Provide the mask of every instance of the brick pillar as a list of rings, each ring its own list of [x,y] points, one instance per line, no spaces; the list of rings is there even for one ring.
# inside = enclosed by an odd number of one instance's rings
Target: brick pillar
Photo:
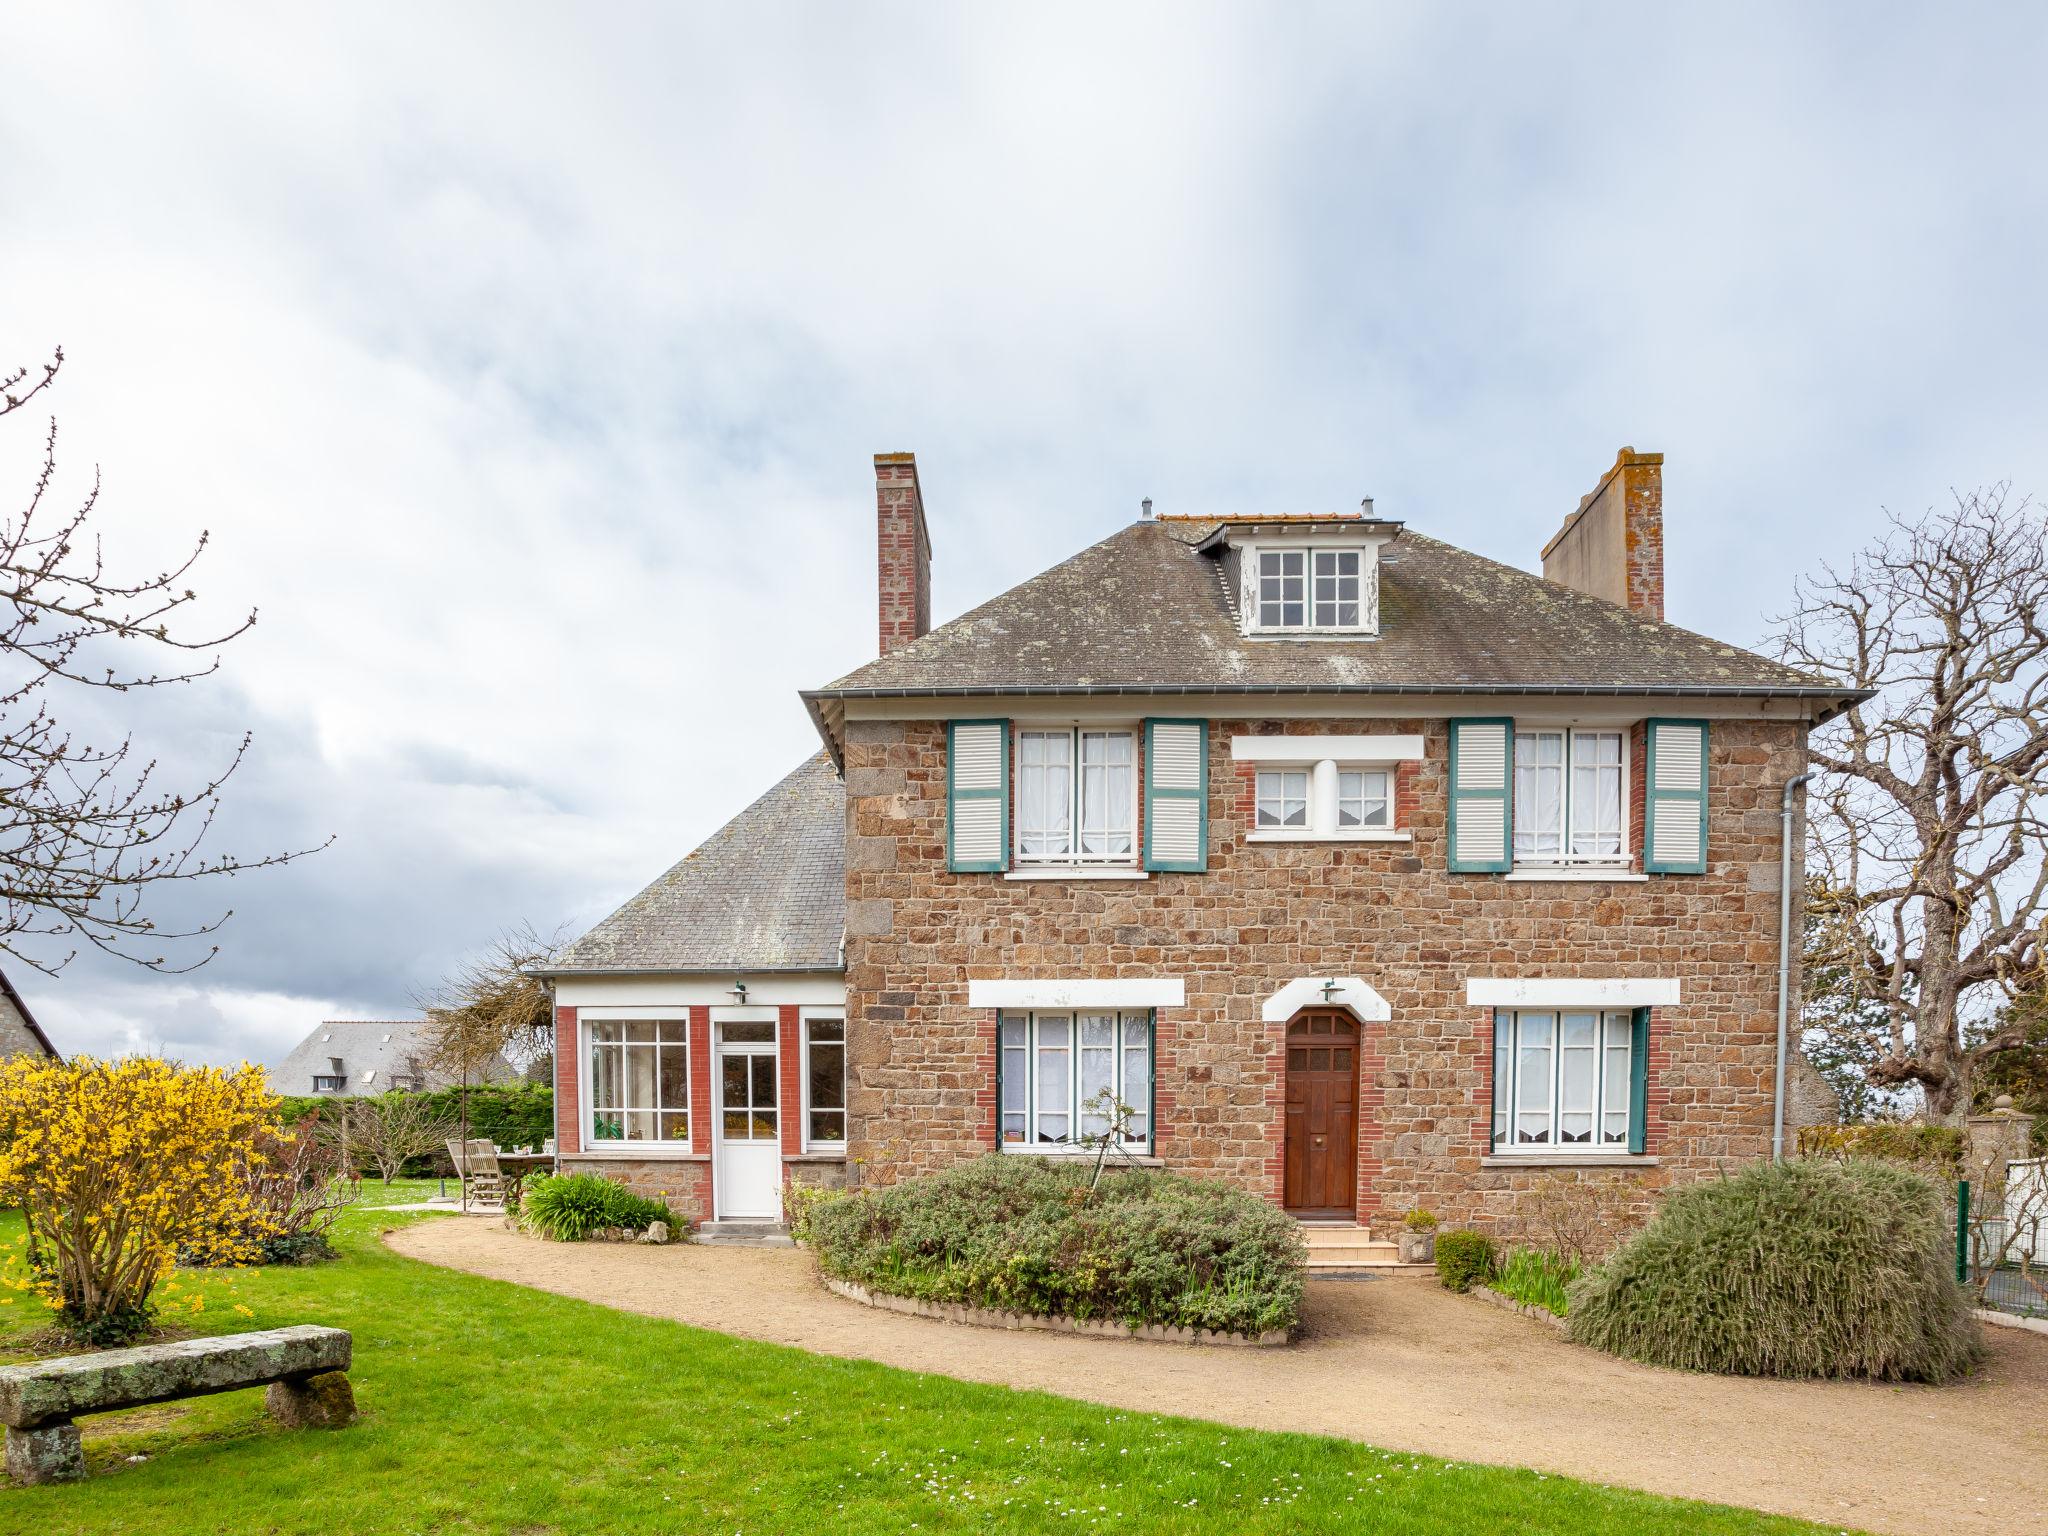
[[[875,454],[877,505],[879,632],[879,654],[883,655],[928,633],[931,625],[930,576],[930,546],[914,455],[907,453]]]
[[[690,1081],[691,1150],[699,1154],[709,1154],[712,1147],[712,1070],[710,1008],[704,1004],[689,1008],[689,1033],[688,1046]]]
[[[554,1106],[557,1155],[580,1153],[580,1123],[581,1077],[584,1065],[578,1046],[577,1010],[572,1007],[558,1007],[555,1011],[555,1050],[557,1089]]]
[[[780,1151],[787,1157],[803,1151],[802,1053],[798,1005],[781,1005],[779,1009],[778,1038]]]

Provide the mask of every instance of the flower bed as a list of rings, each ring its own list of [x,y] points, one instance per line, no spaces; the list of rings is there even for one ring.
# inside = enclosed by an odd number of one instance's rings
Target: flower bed
[[[808,1239],[825,1274],[874,1292],[1007,1312],[1113,1321],[1131,1329],[1164,1326],[1255,1337],[1294,1326],[1301,1302],[1305,1248],[1298,1226],[1276,1206],[1221,1183],[1147,1170],[1110,1171],[1090,1190],[1091,1167],[994,1154],[941,1173],[825,1201],[808,1212]]]

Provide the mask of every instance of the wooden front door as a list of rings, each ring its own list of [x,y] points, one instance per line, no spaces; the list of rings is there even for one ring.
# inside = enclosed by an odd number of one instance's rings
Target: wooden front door
[[[1352,1014],[1342,1009],[1305,1010],[1289,1022],[1286,1041],[1286,1107],[1283,1205],[1297,1215],[1352,1218],[1355,1212],[1358,1129],[1358,1023]]]

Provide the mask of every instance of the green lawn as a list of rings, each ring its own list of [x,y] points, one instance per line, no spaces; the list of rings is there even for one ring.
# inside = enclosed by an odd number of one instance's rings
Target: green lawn
[[[379,1207],[420,1202],[443,1194],[443,1181],[429,1178],[400,1178],[387,1185],[375,1175],[362,1179],[356,1204],[363,1207]],[[451,1197],[460,1197],[459,1180],[450,1177],[445,1183],[445,1192]]]
[[[356,1532],[695,1533],[1038,1531],[1050,1528],[1184,1532],[1794,1532],[1820,1529],[1745,1512],[1604,1489],[1560,1478],[1447,1463],[1320,1438],[1247,1432],[1193,1421],[1141,1415],[739,1340],[400,1260],[375,1241],[380,1228],[425,1217],[356,1210],[342,1224],[343,1259],[323,1267],[246,1272],[195,1321],[209,1332],[314,1321],[353,1329],[361,1424],[337,1433],[272,1429],[255,1390],[84,1421],[93,1479],[81,1485],[0,1491],[0,1532],[224,1536],[250,1532],[343,1536]],[[1,1311],[0,1348],[37,1320],[23,1297]]]

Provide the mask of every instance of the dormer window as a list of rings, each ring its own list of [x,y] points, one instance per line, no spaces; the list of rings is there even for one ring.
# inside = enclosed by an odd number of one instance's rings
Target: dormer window
[[[1243,609],[1247,631],[1256,635],[1352,635],[1373,633],[1377,626],[1376,540],[1295,541],[1266,539],[1243,551],[1244,575]]]

